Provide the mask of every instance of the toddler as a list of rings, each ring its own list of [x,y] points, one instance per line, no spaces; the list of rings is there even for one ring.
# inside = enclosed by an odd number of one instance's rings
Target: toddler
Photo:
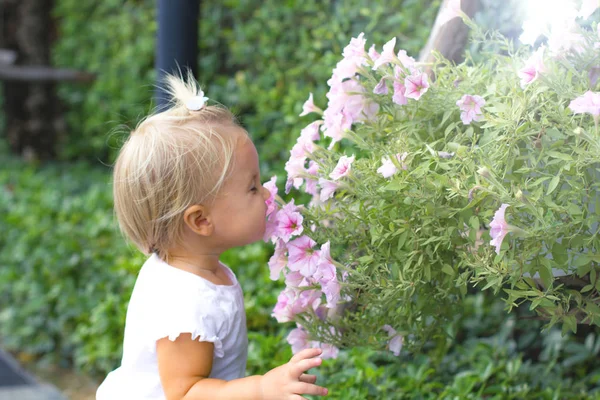
[[[206,104],[207,99],[191,75],[186,79],[169,75],[165,81],[173,103],[166,111],[147,117],[132,133],[120,151],[114,170],[114,198],[116,214],[122,231],[140,250],[149,256],[140,271],[128,306],[121,366],[109,374],[97,391],[97,400],[144,399],[192,400],[207,399],[303,399],[302,394],[327,395],[327,390],[314,384],[317,378],[304,372],[321,364],[320,349],[308,349],[298,353],[287,363],[260,376],[244,377],[247,357],[247,332],[242,290],[233,272],[218,259],[228,249],[257,241],[262,238],[265,230],[266,201],[270,194],[261,184],[257,151],[246,133],[227,109]]]

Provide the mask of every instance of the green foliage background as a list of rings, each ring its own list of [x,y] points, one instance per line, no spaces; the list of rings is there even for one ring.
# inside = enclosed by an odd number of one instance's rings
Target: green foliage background
[[[112,131],[120,124],[135,126],[138,119],[152,109],[154,35],[156,31],[154,0],[57,0],[54,13],[59,22],[59,38],[53,53],[55,64],[97,73],[97,80],[90,86],[62,85],[59,94],[68,107],[69,130],[60,146],[61,162],[32,166],[8,156],[0,147],[0,343],[4,348],[83,370],[99,378],[119,364],[126,306],[138,270],[145,258],[123,242],[113,217],[109,167],[123,138]],[[324,100],[325,84],[347,41],[363,30],[370,41],[381,45],[395,35],[409,54],[416,55],[428,34],[440,1],[397,0],[387,1],[354,0],[341,2],[256,0],[203,1],[200,34],[200,78],[209,97],[233,108],[254,138],[261,155],[265,177],[279,172],[298,133],[310,120],[297,117],[309,92]],[[338,360],[327,361],[318,372],[320,381],[330,389],[330,398],[348,399],[445,398],[580,398],[600,394],[599,333],[584,329],[564,337],[554,330],[540,334],[540,323],[507,315],[497,300],[478,294],[468,298],[463,316],[458,316],[448,327],[455,337],[442,353],[394,356],[358,348],[342,352]],[[262,373],[288,360],[291,354],[285,338],[291,326],[277,324],[270,314],[282,284],[269,280],[266,264],[272,248],[260,243],[228,252],[223,260],[234,268],[245,291],[250,341],[248,374]]]

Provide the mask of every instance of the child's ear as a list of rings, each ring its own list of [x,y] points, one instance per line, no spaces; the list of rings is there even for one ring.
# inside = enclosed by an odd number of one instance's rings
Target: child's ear
[[[185,223],[187,227],[197,234],[203,236],[210,236],[214,230],[214,226],[210,217],[208,213],[208,209],[202,205],[194,205],[189,207],[185,210],[183,218]]]

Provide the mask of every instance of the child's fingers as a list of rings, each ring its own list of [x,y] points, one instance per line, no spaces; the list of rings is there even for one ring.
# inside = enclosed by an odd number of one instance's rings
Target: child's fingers
[[[300,381],[303,382],[314,384],[316,382],[317,378],[315,375],[305,374],[303,373],[299,378]]]
[[[318,386],[313,384],[299,382],[291,387],[292,391],[295,393],[303,395],[309,395],[324,396],[328,394],[328,390],[326,388]]]
[[[312,368],[319,366],[322,362],[321,358],[316,357],[314,358],[306,359],[299,361],[295,363],[290,363],[291,372],[292,376],[298,379],[306,371]]]
[[[322,352],[323,351],[319,348],[310,348],[301,351],[294,355],[290,360],[290,362],[296,362],[300,361],[304,359],[315,357],[321,354]]]

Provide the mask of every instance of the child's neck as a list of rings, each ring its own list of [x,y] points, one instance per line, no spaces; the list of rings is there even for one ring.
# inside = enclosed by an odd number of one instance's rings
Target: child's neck
[[[219,261],[220,253],[217,253],[197,251],[193,252],[191,251],[177,251],[169,252],[166,262],[171,266],[202,276],[208,273],[215,274],[220,268],[220,263]]]

